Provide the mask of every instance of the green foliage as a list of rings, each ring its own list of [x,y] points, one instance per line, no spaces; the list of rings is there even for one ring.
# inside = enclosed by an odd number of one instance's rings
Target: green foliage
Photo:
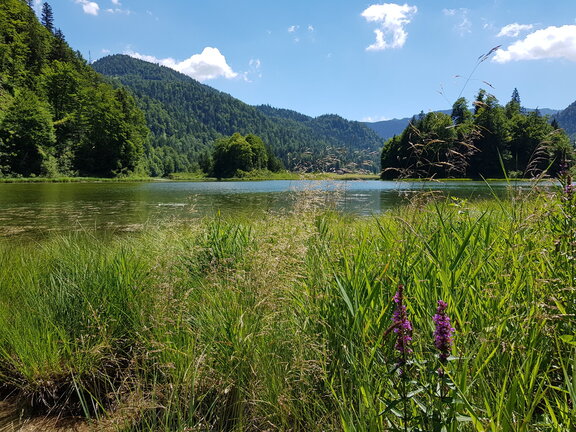
[[[2,174],[16,174],[26,176],[42,173],[42,163],[53,152],[56,139],[54,128],[48,105],[40,101],[33,92],[23,89],[10,106],[7,111],[0,130],[0,138],[3,142],[0,146],[0,165],[7,171]]]
[[[508,176],[535,177],[546,171],[549,175],[557,175],[561,160],[573,161],[575,154],[569,139],[563,130],[552,124],[536,110],[528,113],[521,107],[520,97],[516,88],[510,102],[503,108],[495,98],[484,90],[480,90],[474,102],[474,113],[470,112],[465,98],[459,98],[453,105],[451,121],[444,114],[432,112],[413,119],[401,135],[394,137],[385,144],[381,157],[382,178],[407,177],[448,177],[497,178]]]
[[[231,177],[235,175],[237,171],[242,171],[247,172],[255,170],[261,170],[268,167],[268,156],[265,145],[260,138],[254,135],[250,134],[245,137],[236,132],[232,137],[218,139],[215,143],[213,155],[213,175],[218,178]]]
[[[570,177],[565,174],[560,193],[517,195],[480,202],[442,199],[408,205],[371,218],[356,218],[314,211],[238,221],[219,216],[184,226],[153,229],[112,239],[83,234],[70,235],[28,244],[0,243],[0,389],[18,400],[17,416],[34,428],[33,413],[49,413],[64,421],[69,414],[93,418],[89,426],[102,431],[111,425],[123,431],[245,430],[314,431],[569,431],[575,428],[576,367],[573,317],[575,312],[575,201]],[[404,300],[413,329],[411,350],[400,374],[392,324],[393,297],[399,283],[405,284]],[[455,334],[452,356],[443,361],[435,348],[433,318],[438,299],[445,299]]]
[[[263,106],[253,107],[170,69],[122,55],[114,55],[99,60],[92,65],[97,71],[113,78],[117,84],[124,84],[135,94],[139,107],[145,112],[147,122],[153,134],[150,147],[146,151],[148,163],[152,172],[168,174],[174,171],[194,171],[193,165],[205,161],[205,153],[216,139],[236,133],[257,135],[269,146],[268,151],[269,170],[273,171],[281,168],[282,164],[291,170],[308,171],[334,171],[339,169],[377,171],[377,160],[382,142],[375,133],[359,122],[349,122],[337,116],[330,115],[313,118],[292,111]],[[175,157],[168,148],[177,150],[179,157]]]
[[[19,0],[6,0],[0,4],[0,137],[0,170],[5,175],[41,175],[45,176],[74,175],[78,173],[112,176],[134,172],[141,162],[144,143],[148,134],[143,115],[125,90],[115,90],[95,73],[78,54],[72,51],[60,30],[54,30],[52,8],[44,2],[41,25],[29,5]]]

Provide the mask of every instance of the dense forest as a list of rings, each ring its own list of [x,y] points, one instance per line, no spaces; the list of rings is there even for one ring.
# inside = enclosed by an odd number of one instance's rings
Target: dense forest
[[[55,18],[49,3],[44,3],[40,23],[29,2],[18,0],[1,0],[0,5],[0,176],[32,176],[79,175],[114,176],[131,173],[138,168],[148,131],[143,114],[128,91],[122,88],[114,88],[88,66],[82,56],[69,47],[62,32],[54,26]]]
[[[253,107],[171,69],[123,55],[114,55],[100,59],[92,65],[95,70],[110,77],[117,86],[124,85],[132,91],[144,113],[153,135],[147,152],[149,169],[153,175],[162,175],[172,172],[197,170],[212,151],[214,141],[224,136],[256,134],[268,145],[288,169],[306,171],[364,170],[374,172],[378,171],[378,159],[383,141],[372,131],[360,122],[352,122],[335,115],[327,115],[313,118],[288,110],[277,109],[267,106]]]
[[[500,178],[505,175],[513,177],[533,177],[545,171],[556,175],[562,162],[574,160],[574,148],[566,132],[560,128],[556,120],[550,121],[549,116],[542,116],[538,110],[528,111],[522,108],[518,90],[514,90],[511,100],[503,107],[495,97],[481,89],[473,102],[474,109],[471,111],[465,98],[460,98],[454,103],[451,115],[440,112],[432,112],[414,117],[403,132],[387,141],[383,149],[381,158],[382,178],[411,177],[440,177]]]

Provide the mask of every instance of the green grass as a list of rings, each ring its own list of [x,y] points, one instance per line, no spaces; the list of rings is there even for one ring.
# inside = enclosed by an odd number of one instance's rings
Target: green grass
[[[110,182],[114,183],[119,182],[140,182],[161,181],[166,179],[155,178],[151,177],[133,176],[108,178],[100,177],[67,177],[0,177],[0,183],[84,183],[88,182],[92,183],[99,182]]]
[[[172,173],[166,178],[138,176],[117,177],[113,178],[85,177],[0,177],[0,183],[65,183],[104,182],[146,182],[169,181],[217,181],[219,179],[208,177],[201,173],[194,172],[192,173]],[[286,171],[275,173],[266,170],[246,173],[243,176],[224,179],[220,179],[223,181],[242,181],[265,180],[378,180],[380,176],[369,174],[346,174],[324,173],[297,173]]]
[[[96,429],[111,422],[123,431],[248,430],[319,431],[445,430],[450,431],[567,431],[576,428],[576,309],[575,284],[576,226],[574,205],[550,195],[535,195],[472,203],[454,200],[421,201],[372,218],[359,218],[312,210],[254,220],[211,218],[191,227],[168,227],[120,238],[103,239],[81,234],[58,237],[34,245],[0,245],[0,392],[30,417],[37,415],[79,415],[92,418]],[[406,305],[414,328],[411,357],[399,375],[391,322],[394,294],[399,283],[405,284]],[[445,300],[456,332],[451,361],[441,365],[434,348],[432,319],[438,298]],[[436,371],[441,366],[446,374],[441,380]]]

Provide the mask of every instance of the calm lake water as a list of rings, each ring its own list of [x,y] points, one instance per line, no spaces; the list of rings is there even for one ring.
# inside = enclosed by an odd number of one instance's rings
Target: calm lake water
[[[361,215],[377,214],[404,203],[418,192],[434,190],[450,196],[469,199],[487,197],[494,193],[504,195],[509,186],[505,182],[491,183],[489,188],[483,182],[449,182],[443,183],[364,181],[247,181],[243,182],[162,182],[140,183],[66,183],[58,184],[44,183],[0,184],[0,237],[21,237],[25,236],[40,237],[55,232],[75,230],[94,230],[100,232],[117,232],[138,230],[149,224],[163,224],[181,221],[189,221],[219,212],[224,216],[237,214],[257,216],[267,212],[287,212],[299,207],[313,205]],[[518,182],[513,187],[527,190],[532,186],[529,182]]]

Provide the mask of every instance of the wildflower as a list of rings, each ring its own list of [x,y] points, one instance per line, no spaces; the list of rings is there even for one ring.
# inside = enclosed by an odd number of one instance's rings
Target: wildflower
[[[571,200],[572,196],[574,193],[574,186],[571,182],[567,184],[566,185],[564,189],[564,193],[567,200]]]
[[[442,363],[446,362],[450,354],[453,340],[453,334],[455,329],[451,327],[450,318],[446,313],[447,303],[441,300],[438,300],[438,305],[436,313],[433,318],[435,325],[434,337],[435,341],[434,342],[435,346],[440,352],[439,357]]]
[[[401,355],[410,354],[412,351],[410,347],[410,344],[412,340],[412,325],[408,318],[406,307],[404,304],[403,292],[404,286],[399,284],[398,290],[394,296],[393,300],[396,304],[396,306],[392,317],[394,332],[397,336],[395,348]]]

